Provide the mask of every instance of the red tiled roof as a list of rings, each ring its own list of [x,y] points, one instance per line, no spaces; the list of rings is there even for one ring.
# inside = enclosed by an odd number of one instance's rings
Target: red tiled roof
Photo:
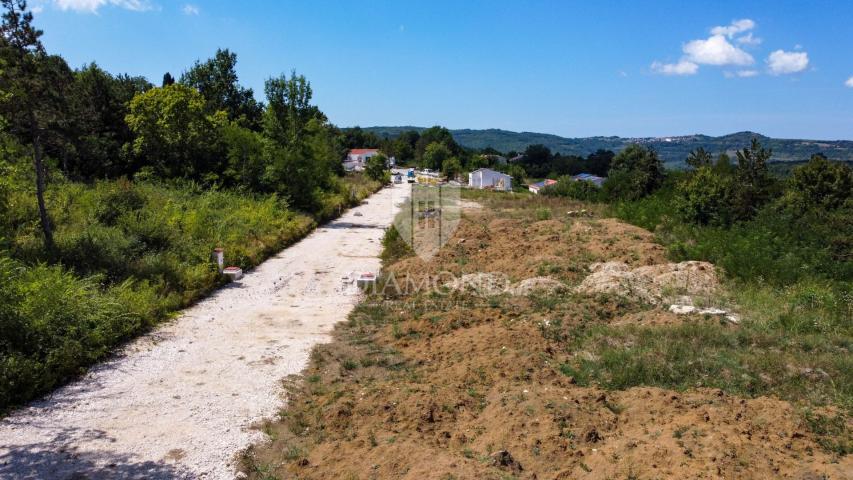
[[[351,149],[349,152],[350,154],[357,155],[369,153],[373,153],[378,152],[378,149],[372,148],[368,148],[364,149]]]

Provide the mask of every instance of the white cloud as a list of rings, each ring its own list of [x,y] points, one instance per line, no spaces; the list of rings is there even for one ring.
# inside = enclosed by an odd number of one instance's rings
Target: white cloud
[[[63,11],[71,10],[81,12],[96,13],[98,9],[106,5],[111,5],[135,11],[144,11],[149,10],[153,7],[145,0],[54,0],[55,4]]]
[[[200,11],[199,7],[191,4],[185,4],[182,8],[183,13],[186,15],[199,15]]]
[[[804,70],[808,67],[809,61],[807,52],[787,52],[781,49],[772,52],[768,57],[766,61],[772,74],[776,75],[796,73]]]
[[[43,12],[44,8],[42,5],[35,5],[30,9],[33,14],[38,14]]]
[[[749,69],[751,70],[740,70],[736,72],[737,77],[746,78],[757,76],[759,72],[757,70],[753,70]]]
[[[731,38],[735,35],[754,29],[756,25],[754,21],[750,19],[742,19],[738,20],[734,20],[729,26],[716,26],[711,29],[711,35],[722,35]]]
[[[846,86],[850,88],[853,88],[853,76],[852,76],[846,80],[845,85]]]
[[[694,40],[689,42],[682,47],[685,54],[685,59],[691,62],[699,64],[718,65],[749,65],[755,62],[753,58],[749,53],[733,45],[722,35],[714,35],[705,40]]]
[[[736,38],[735,41],[741,45],[752,46],[756,46],[762,43],[763,39],[758,37],[753,36],[753,32],[750,32],[745,35]]]
[[[652,70],[658,73],[666,75],[677,75],[681,76],[692,75],[697,73],[699,66],[695,63],[686,60],[682,60],[677,63],[670,64],[666,64],[659,62],[653,62],[651,66]]]

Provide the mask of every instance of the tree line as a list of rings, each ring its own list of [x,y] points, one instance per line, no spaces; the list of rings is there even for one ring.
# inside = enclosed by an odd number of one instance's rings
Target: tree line
[[[46,51],[25,0],[2,0],[3,14],[0,29],[0,130],[7,153],[2,161],[20,167],[26,157],[30,159],[45,247],[53,248],[53,230],[44,199],[52,175],[61,175],[71,180],[88,182],[100,179],[126,178],[192,181],[211,188],[225,187],[279,195],[286,198],[293,207],[309,211],[317,205],[319,192],[331,188],[335,176],[342,173],[341,161],[346,152],[345,137],[312,102],[312,89],[305,77],[294,72],[269,78],[264,85],[265,102],[256,101],[253,90],[240,85],[236,70],[237,54],[220,48],[211,59],[198,61],[176,79],[166,73],[159,87],[141,76],[108,73],[94,62],[72,70],[63,58]]]

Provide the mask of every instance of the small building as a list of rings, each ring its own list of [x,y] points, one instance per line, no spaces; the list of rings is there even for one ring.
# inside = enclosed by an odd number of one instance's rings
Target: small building
[[[582,173],[573,177],[574,180],[579,181],[587,181],[595,184],[596,186],[601,187],[606,179],[592,174],[586,173]]]
[[[468,185],[470,188],[483,189],[492,189],[502,191],[512,191],[512,176],[486,168],[480,168],[469,173]]]
[[[351,149],[348,153],[346,158],[343,163],[345,171],[363,171],[369,158],[381,154],[380,149],[370,148],[364,148],[360,149]],[[394,167],[396,163],[394,157],[390,157],[388,160],[388,167]]]
[[[551,179],[546,179],[540,182],[537,182],[528,186],[529,191],[534,194],[540,194],[541,190],[548,186],[555,185],[558,181]]]

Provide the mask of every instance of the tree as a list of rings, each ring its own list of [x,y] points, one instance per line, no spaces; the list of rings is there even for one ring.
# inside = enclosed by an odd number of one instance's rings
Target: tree
[[[825,210],[833,210],[840,207],[853,198],[853,168],[842,163],[829,161],[825,156],[818,154],[812,156],[809,162],[795,168],[789,181],[787,201],[802,210],[817,208]]]
[[[651,193],[661,185],[664,177],[663,166],[655,151],[637,144],[632,144],[626,148],[614,157],[608,175],[608,179],[605,183],[605,190],[611,198],[632,199],[638,199]]]
[[[742,219],[750,218],[770,199],[773,180],[769,173],[767,165],[772,155],[772,150],[765,149],[755,137],[750,146],[736,152],[738,162],[736,170],[737,180],[737,218]]]
[[[43,33],[32,26],[33,15],[27,9],[26,0],[1,0],[4,12],[0,26],[0,56],[2,68],[0,75],[0,89],[4,94],[2,98],[2,113],[11,132],[31,146],[36,180],[36,193],[41,227],[46,248],[52,251],[54,247],[52,224],[45,203],[46,175],[44,157],[44,148],[50,141],[50,137],[63,121],[66,105],[64,88],[67,84],[67,67],[61,59],[49,57],[39,39]]]
[[[428,145],[425,150],[420,163],[423,168],[431,169],[436,171],[440,170],[445,160],[451,156],[452,154],[451,150],[443,143],[435,142]]]
[[[721,153],[718,157],[716,162],[713,167],[714,172],[720,175],[732,175],[734,172],[734,168],[731,162],[731,159],[729,155],[725,153]]]
[[[679,213],[686,222],[695,223],[702,225],[709,224],[727,226],[733,221],[734,212],[732,207],[735,193],[735,187],[732,176],[726,175],[721,175],[715,172],[710,165],[706,164],[700,166],[689,176],[677,185],[678,198],[676,206]]]
[[[142,157],[164,177],[177,177],[203,179],[206,174],[220,173],[218,131],[227,121],[224,112],[208,115],[204,98],[195,90],[180,84],[174,84],[166,87],[152,89],[133,98],[126,120],[135,137],[132,147],[134,154]]]
[[[421,132],[419,137],[416,142],[415,149],[415,160],[421,164],[422,160],[428,146],[434,143],[443,144],[449,151],[451,155],[456,155],[460,153],[461,149],[453,138],[451,132],[446,128],[438,126],[434,126]],[[433,168],[440,169],[440,163]]]
[[[125,120],[130,102],[136,94],[146,91],[153,87],[143,77],[113,76],[92,62],[75,73],[73,87],[70,92],[69,97],[72,104],[74,153],[65,169],[66,174],[73,174],[86,179],[118,176],[131,174],[135,171],[123,149],[124,144],[133,142],[132,133]]]
[[[227,113],[229,120],[236,121],[239,125],[256,130],[260,128],[263,106],[256,101],[252,89],[243,87],[239,85],[236,71],[237,55],[227,50],[218,49],[213,57],[204,62],[197,61],[189,70],[181,75],[180,83],[194,88],[200,92],[207,102],[207,113],[212,114],[221,110]]]
[[[701,147],[690,152],[686,160],[687,165],[694,169],[698,169],[702,167],[708,167],[712,165],[712,155],[708,152],[702,147]]]
[[[387,176],[387,164],[388,160],[386,156],[380,153],[369,158],[365,166],[365,175],[372,180],[383,181]]]
[[[525,169],[521,165],[515,164],[510,164],[504,167],[504,172],[512,177],[512,182],[514,186],[519,186],[523,185],[525,181],[526,173]]]
[[[312,96],[311,86],[304,77],[293,72],[289,78],[285,75],[267,80],[265,88],[267,95],[267,106],[264,115],[264,133],[267,138],[265,153],[267,165],[264,181],[271,190],[283,193],[289,197],[293,205],[307,210],[313,208],[316,202],[315,190],[328,180],[330,172],[328,166],[330,161],[340,162],[339,151],[335,154],[335,158],[316,158],[316,149],[312,149],[312,137],[316,140],[316,135],[325,135],[330,132],[325,115],[309,103]]]
[[[267,136],[280,144],[285,145],[299,141],[308,122],[311,118],[318,117],[325,121],[325,116],[315,107],[310,104],[313,92],[309,82],[301,75],[297,75],[294,70],[289,78],[285,75],[268,79],[265,83],[265,91],[268,103],[264,118],[264,130]]]
[[[168,72],[166,72],[163,76],[161,84],[161,87],[166,87],[174,84],[175,80],[173,76]]]
[[[607,175],[611,165],[611,163],[616,154],[613,151],[600,149],[595,152],[587,156],[586,163],[586,172],[603,177]]]
[[[441,170],[444,175],[449,179],[455,179],[461,173],[462,169],[461,163],[457,157],[449,157],[443,161]]]
[[[263,138],[261,134],[240,126],[232,122],[230,122],[220,130],[222,140],[225,146],[225,152],[227,163],[223,173],[223,177],[227,184],[234,186],[243,186],[255,191],[260,191],[263,187],[262,182],[265,166],[263,154],[264,150]]]

